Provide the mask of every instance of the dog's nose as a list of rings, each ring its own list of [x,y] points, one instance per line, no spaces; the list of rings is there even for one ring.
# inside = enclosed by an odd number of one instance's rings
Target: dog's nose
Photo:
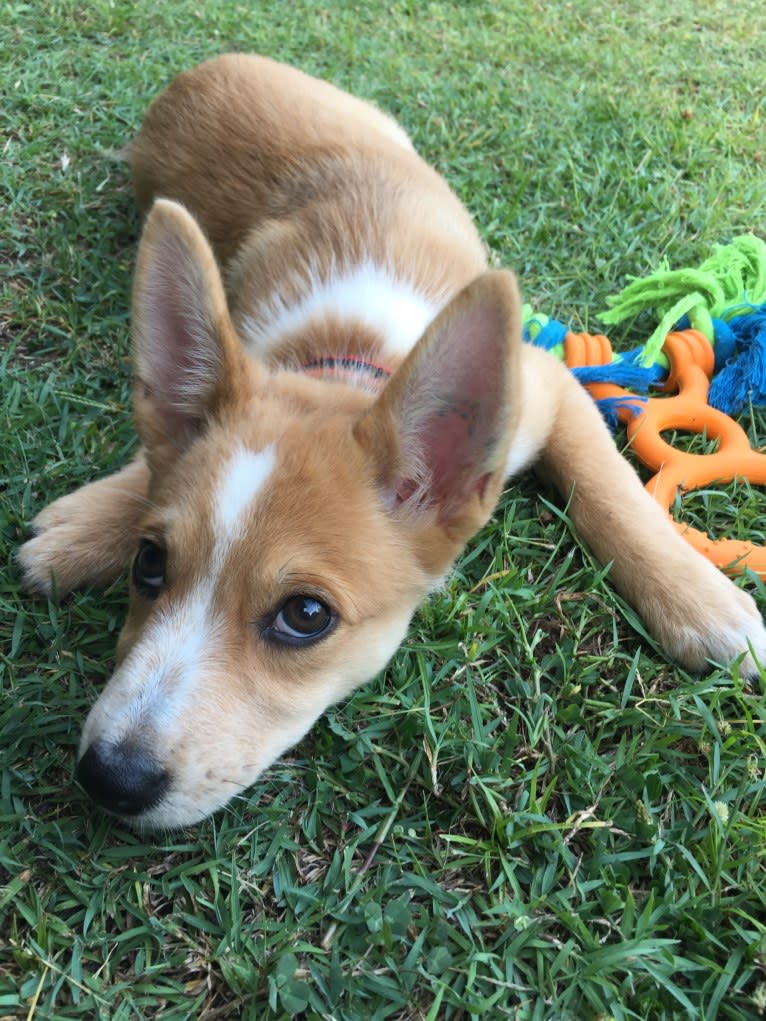
[[[90,745],[79,761],[76,771],[77,778],[89,795],[100,805],[110,811],[122,815],[137,815],[157,804],[166,792],[170,782],[170,773],[160,766],[151,754],[135,742],[124,740],[116,744],[111,744],[98,740]]]

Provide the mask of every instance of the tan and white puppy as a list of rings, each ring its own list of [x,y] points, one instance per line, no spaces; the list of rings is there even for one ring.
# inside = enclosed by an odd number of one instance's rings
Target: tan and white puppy
[[[199,820],[252,783],[265,767],[302,736],[326,707],[381,670],[399,645],[418,604],[444,578],[463,546],[492,514],[506,478],[540,457],[566,497],[579,532],[669,655],[694,670],[744,654],[744,671],[766,656],[766,635],[756,604],[681,539],[618,452],[589,396],[554,357],[521,343],[519,295],[511,273],[487,270],[485,251],[467,212],[440,177],[418,157],[404,132],[380,111],[300,72],[260,57],[229,54],[183,74],[154,102],[129,152],[139,206],[148,214],[139,250],[133,301],[134,413],[143,451],[125,470],[52,503],[34,522],[35,536],[19,553],[26,584],[41,593],[109,582],[132,562],[131,609],[118,648],[119,665],[85,723],[77,775],[99,803],[141,826],[174,826]]]

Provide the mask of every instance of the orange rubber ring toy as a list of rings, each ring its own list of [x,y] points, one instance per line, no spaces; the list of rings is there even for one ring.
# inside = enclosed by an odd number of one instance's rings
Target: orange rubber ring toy
[[[659,398],[639,398],[617,385],[604,383],[586,384],[593,398],[614,397],[633,400],[629,407],[617,408],[618,419],[626,425],[629,443],[642,463],[655,473],[645,488],[667,511],[678,531],[688,542],[720,568],[732,574],[749,569],[766,580],[766,548],[746,541],[725,539],[715,540],[705,533],[672,519],[670,508],[678,492],[688,492],[713,483],[727,483],[744,478],[757,485],[766,485],[766,454],[753,448],[744,430],[733,419],[708,405],[707,398],[714,361],[713,348],[703,333],[690,329],[668,334],[663,349],[670,362],[670,372],[662,388],[673,395]],[[604,335],[577,334],[569,332],[564,343],[566,365],[570,367],[607,364],[613,360],[611,345]],[[675,449],[662,438],[661,432],[672,429],[695,433],[704,433],[719,444],[717,450],[708,454],[697,454]]]

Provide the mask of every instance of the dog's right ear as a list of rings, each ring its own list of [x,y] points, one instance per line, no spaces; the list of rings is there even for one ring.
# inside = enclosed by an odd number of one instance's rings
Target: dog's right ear
[[[135,377],[134,405],[137,430],[148,452],[150,463],[166,459],[186,448],[222,406],[238,400],[245,393],[252,370],[231,322],[220,273],[211,249],[198,224],[182,205],[162,198],[154,203],[145,224],[138,253],[132,308],[133,357]]]

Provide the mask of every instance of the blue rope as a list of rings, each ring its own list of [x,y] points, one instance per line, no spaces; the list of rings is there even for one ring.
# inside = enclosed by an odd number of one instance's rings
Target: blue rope
[[[757,306],[744,303],[727,308],[720,317],[712,319],[714,334],[715,370],[709,393],[709,404],[728,415],[734,415],[751,405],[766,405],[766,303]],[[619,355],[609,364],[574,368],[573,373],[583,385],[594,383],[610,383],[639,394],[647,394],[653,386],[666,378],[667,371],[658,364],[642,365],[645,348],[641,347]],[[570,329],[559,321],[533,317],[524,326],[524,340],[547,350],[562,346]],[[596,401],[610,425],[617,426],[617,410],[628,407],[639,413],[642,398],[608,398]],[[681,330],[690,328],[689,316],[683,316],[674,328]]]
[[[715,359],[714,374],[708,396],[709,405],[729,415],[735,415],[750,406],[766,404],[766,303],[756,306],[745,303],[727,308],[722,314],[723,318],[713,318]],[[689,329],[689,319],[685,316],[678,322],[677,329]]]

